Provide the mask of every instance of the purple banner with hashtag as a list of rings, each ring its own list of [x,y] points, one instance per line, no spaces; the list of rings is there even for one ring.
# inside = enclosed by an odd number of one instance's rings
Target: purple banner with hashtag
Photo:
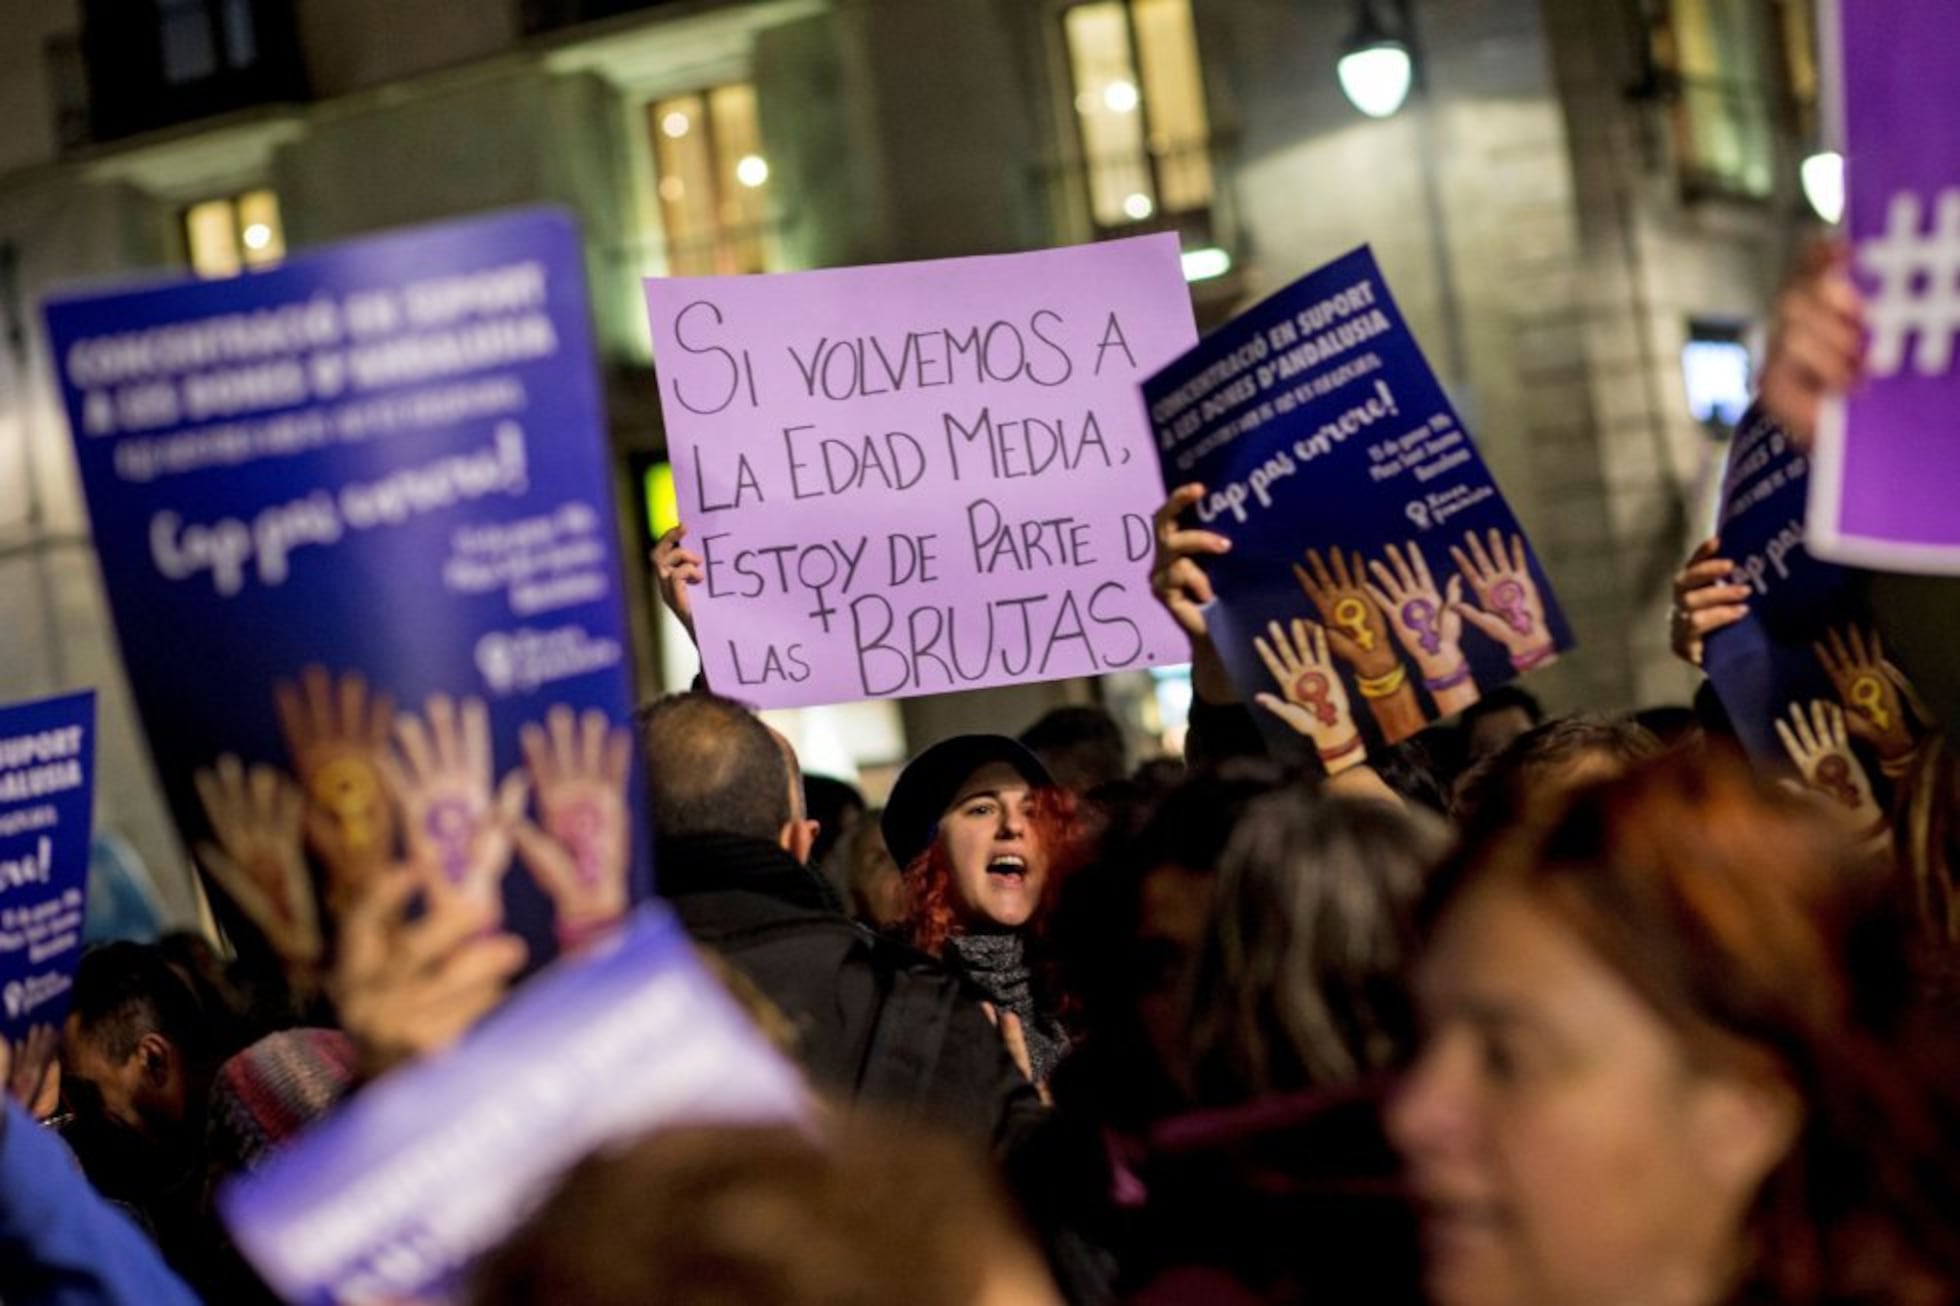
[[[1960,11],[1951,0],[1826,0],[1823,27],[1830,116],[1847,160],[1847,220],[1853,272],[1867,299],[1869,346],[1864,384],[1820,419],[1809,518],[1810,546],[1821,557],[1899,571],[1960,574],[1960,368],[1956,368],[1956,335],[1960,333],[1960,94],[1954,79],[1954,51],[1960,44]]]

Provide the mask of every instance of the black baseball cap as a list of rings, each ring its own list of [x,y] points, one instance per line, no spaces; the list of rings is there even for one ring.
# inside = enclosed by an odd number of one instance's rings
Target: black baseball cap
[[[955,736],[934,745],[914,757],[900,773],[881,816],[881,828],[891,854],[902,869],[910,864],[936,837],[938,823],[968,777],[989,763],[1002,762],[1012,767],[1035,788],[1053,788],[1056,782],[1036,755],[1009,736],[987,734]]]

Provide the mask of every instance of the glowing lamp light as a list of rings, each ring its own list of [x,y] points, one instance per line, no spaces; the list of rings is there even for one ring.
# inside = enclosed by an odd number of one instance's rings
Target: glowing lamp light
[[[1342,90],[1357,110],[1372,118],[1383,119],[1394,115],[1406,101],[1413,84],[1413,63],[1407,47],[1398,41],[1386,40],[1366,46],[1348,49],[1337,62],[1337,74]]]
[[[1123,211],[1131,220],[1142,221],[1149,218],[1154,211],[1154,203],[1147,194],[1136,192],[1127,196],[1123,202]]]
[[[1111,82],[1105,88],[1103,94],[1104,105],[1113,113],[1126,114],[1136,110],[1140,102],[1140,95],[1137,87],[1129,81],[1120,79]]]
[[[1845,206],[1845,162],[1842,155],[1834,151],[1821,151],[1806,158],[1801,165],[1800,172],[1803,191],[1810,205],[1824,222],[1835,225],[1841,220]]]
[[[690,121],[688,115],[679,111],[671,111],[662,118],[662,132],[671,139],[678,139],[684,137],[690,129]]]
[[[1337,65],[1337,76],[1345,96],[1361,113],[1376,119],[1391,117],[1404,105],[1413,87],[1415,72],[1413,54],[1405,32],[1390,32],[1377,17],[1373,0],[1358,0],[1356,27],[1343,46]]]
[[[271,243],[272,233],[270,228],[266,223],[256,222],[246,226],[242,233],[243,244],[249,249],[257,252],[264,249]]]
[[[736,178],[744,186],[752,189],[760,187],[766,183],[770,174],[769,167],[765,159],[758,155],[751,154],[743,157],[736,166]]]
[[[1228,273],[1232,267],[1231,257],[1225,250],[1215,247],[1202,247],[1182,252],[1181,257],[1182,271],[1186,282],[1198,282],[1217,278]]]

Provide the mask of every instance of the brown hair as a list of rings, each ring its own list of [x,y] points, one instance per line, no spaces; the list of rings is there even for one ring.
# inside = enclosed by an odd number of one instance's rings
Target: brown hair
[[[937,956],[948,938],[961,932],[952,895],[953,867],[936,834],[932,842],[903,869],[909,905],[905,928],[915,948]],[[1035,789],[1032,824],[1047,862],[1042,901],[1026,929],[1039,934],[1057,898],[1062,882],[1078,860],[1076,832],[1076,801],[1067,791],[1051,788]]]
[[[1188,1031],[1197,1095],[1204,1105],[1233,1105],[1262,1095],[1341,1085],[1401,1065],[1415,1044],[1415,1018],[1405,974],[1414,943],[1413,915],[1427,873],[1448,845],[1440,820],[1374,799],[1324,798],[1286,789],[1251,802],[1222,856],[1210,923],[1191,992]]]
[[[986,1159],[952,1142],[908,1127],[858,1121],[824,1143],[782,1126],[694,1128],[660,1133],[615,1154],[594,1156],[577,1166],[543,1207],[477,1270],[474,1306],[736,1306],[962,1306],[977,1299],[990,1271],[1020,1255],[1033,1271],[1034,1257],[1000,1195]]]
[[[1803,1123],[1790,1151],[1766,1179],[1750,1215],[1750,1260],[1739,1300],[1780,1303],[1949,1301],[1960,1282],[1960,1177],[1952,1071],[1932,1064],[1950,1058],[1950,1040],[1929,1038],[1893,879],[1860,858],[1830,817],[1802,800],[1769,791],[1733,762],[1673,755],[1576,794],[1561,813],[1514,824],[1473,841],[1438,874],[1425,915],[1431,926],[1472,889],[1496,883],[1524,890],[1572,930],[1674,1029],[1703,1064],[1784,1080],[1802,1103]]]
[[[1632,720],[1583,716],[1561,717],[1532,727],[1468,769],[1455,785],[1451,814],[1458,824],[1472,831],[1498,826],[1536,806],[1554,805],[1571,789],[1619,774],[1662,753],[1660,739]]]

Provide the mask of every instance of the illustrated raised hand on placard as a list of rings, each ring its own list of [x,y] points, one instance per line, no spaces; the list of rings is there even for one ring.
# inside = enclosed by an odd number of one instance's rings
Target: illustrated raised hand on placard
[[[631,734],[613,726],[604,713],[593,709],[576,718],[571,708],[560,705],[549,710],[544,727],[529,722],[520,731],[520,742],[537,800],[539,824],[519,819],[512,828],[517,850],[529,873],[553,900],[560,946],[574,946],[613,923],[625,912],[632,833],[625,797],[631,763]]]
[[[1885,817],[1864,767],[1851,747],[1844,711],[1834,703],[1814,701],[1808,705],[1791,704],[1788,720],[1778,719],[1773,723],[1778,737],[1802,777],[1806,789],[1827,799],[1857,833],[1884,829]]]
[[[225,753],[213,768],[196,770],[193,781],[214,838],[197,845],[197,859],[215,881],[265,937],[298,987],[310,981],[322,958],[323,946],[317,907],[303,849],[304,798],[294,782],[273,767],[261,764],[247,771],[237,756]]]
[[[1461,575],[1471,585],[1477,604],[1458,601],[1454,606],[1471,625],[1506,650],[1514,668],[1522,673],[1556,659],[1556,645],[1550,632],[1544,603],[1529,568],[1523,536],[1513,533],[1507,547],[1502,533],[1494,528],[1487,533],[1488,545],[1473,532],[1466,533],[1464,547],[1451,546],[1450,553]]]
[[[1329,656],[1327,631],[1302,619],[1292,621],[1290,637],[1277,621],[1268,624],[1268,637],[1254,637],[1255,649],[1282,692],[1278,695],[1259,693],[1254,702],[1312,741],[1331,775],[1365,761],[1364,744],[1355,723],[1348,693]]]
[[[1882,761],[1895,762],[1914,752],[1914,736],[1907,715],[1907,703],[1914,698],[1902,673],[1886,659],[1879,634],[1852,626],[1827,631],[1824,639],[1813,644],[1814,653],[1830,680],[1847,715],[1850,734],[1869,743]]]
[[[1294,563],[1295,578],[1317,610],[1331,650],[1354,669],[1357,677],[1368,679],[1388,676],[1400,668],[1399,657],[1389,635],[1383,613],[1369,593],[1364,563],[1359,553],[1348,554],[1337,548],[1330,551],[1331,564],[1315,549],[1306,550],[1306,567]]]
[[[427,720],[406,713],[397,718],[395,734],[399,752],[383,758],[383,779],[403,812],[409,863],[424,876],[440,876],[443,885],[472,900],[489,905],[500,901],[502,879],[511,864],[512,828],[521,815],[527,789],[522,772],[514,772],[492,796],[493,762],[487,708],[481,699],[464,699],[460,709],[447,695],[435,694],[426,701]]]
[[[1412,541],[1405,546],[1386,545],[1387,563],[1372,559],[1368,565],[1375,581],[1367,586],[1371,597],[1386,614],[1399,641],[1419,668],[1441,715],[1450,715],[1473,704],[1480,695],[1472,670],[1461,648],[1464,619],[1458,608],[1462,597],[1462,577],[1453,575],[1445,588],[1439,590],[1420,547]]]
[[[346,672],[334,681],[325,668],[315,665],[303,669],[298,688],[283,680],[275,685],[275,703],[281,732],[293,760],[299,784],[306,797],[305,830],[307,842],[327,872],[327,904],[335,912],[364,881],[395,858],[396,814],[383,782],[382,769],[394,720],[394,702],[387,693],[372,693],[360,672]]]

